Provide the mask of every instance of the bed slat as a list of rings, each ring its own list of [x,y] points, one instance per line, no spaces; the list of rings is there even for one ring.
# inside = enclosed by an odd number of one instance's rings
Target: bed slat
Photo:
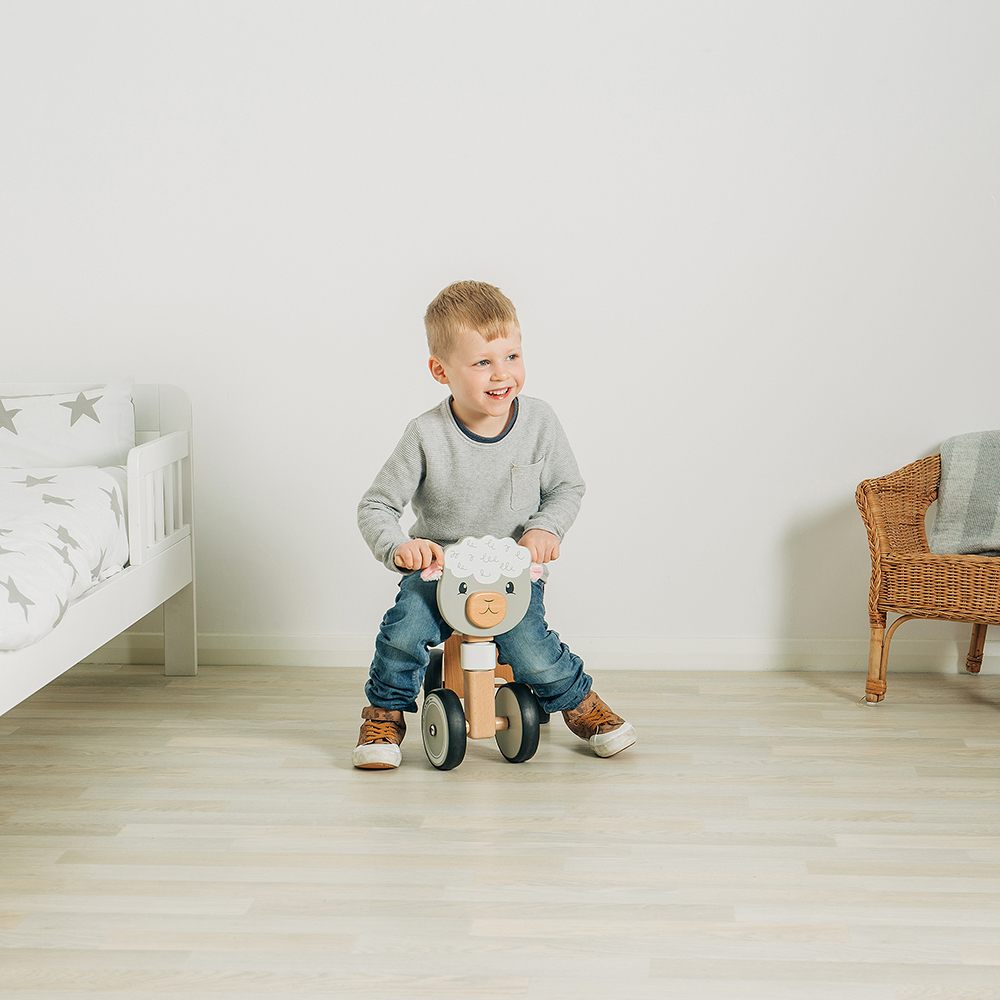
[[[139,499],[137,516],[129,518],[130,561],[137,566],[190,533],[190,527],[185,521],[184,498],[184,485],[189,453],[188,433],[177,430],[132,451],[127,470],[129,494]]]

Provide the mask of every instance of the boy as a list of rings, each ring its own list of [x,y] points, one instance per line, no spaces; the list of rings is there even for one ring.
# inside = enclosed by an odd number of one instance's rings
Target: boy
[[[529,611],[514,629],[495,638],[501,661],[509,664],[518,680],[532,686],[545,712],[561,711],[569,728],[603,758],[617,753],[636,742],[634,728],[610,709],[593,690],[581,661],[544,622],[545,563],[558,558],[561,540],[575,519],[585,488],[564,433],[552,409],[540,399],[519,396],[525,379],[520,330],[514,306],[496,286],[467,280],[446,287],[428,307],[425,319],[432,377],[452,390],[449,398],[409,423],[398,445],[358,505],[358,522],[362,535],[376,557],[390,569],[403,573],[395,603],[382,620],[366,690],[368,701],[352,763],[362,769],[395,768],[401,761],[400,745],[406,730],[403,712],[416,712],[416,698],[429,662],[428,647],[442,643],[451,633],[436,607],[436,582],[422,580],[420,570],[443,564],[443,548],[467,536],[514,537],[544,569],[542,579],[533,582]],[[408,502],[418,517],[408,539],[398,523]]]

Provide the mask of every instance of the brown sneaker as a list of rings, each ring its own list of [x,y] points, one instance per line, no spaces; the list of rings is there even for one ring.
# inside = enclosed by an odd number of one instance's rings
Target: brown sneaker
[[[561,713],[569,729],[580,738],[588,741],[595,754],[601,757],[609,757],[631,746],[636,740],[636,734],[633,726],[613,712],[614,711],[593,690],[574,708]]]
[[[400,744],[406,732],[406,725],[401,711],[391,711],[368,705],[362,711],[361,716],[363,720],[359,735],[359,741],[353,752],[353,763],[355,767],[363,769],[385,769],[398,767],[401,761]]]

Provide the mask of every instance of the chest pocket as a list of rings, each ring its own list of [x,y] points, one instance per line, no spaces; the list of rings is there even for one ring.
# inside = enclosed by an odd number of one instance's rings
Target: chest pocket
[[[540,501],[540,484],[542,468],[544,463],[544,459],[530,465],[514,465],[511,469],[511,486],[510,505],[513,510],[536,509]]]

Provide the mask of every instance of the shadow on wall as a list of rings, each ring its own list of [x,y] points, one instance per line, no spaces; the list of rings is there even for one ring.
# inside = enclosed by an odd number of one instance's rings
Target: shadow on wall
[[[791,524],[783,538],[784,600],[776,634],[788,638],[796,659],[793,669],[830,668],[857,672],[858,693],[863,692],[869,635],[868,600],[871,566],[865,527],[853,498],[854,483],[843,500]],[[952,623],[917,620],[903,625],[893,645],[893,657],[898,664],[909,643],[930,642],[933,646],[911,646],[911,654],[922,658],[940,655],[940,643],[967,641],[967,627]],[[927,535],[932,531],[936,504],[932,504],[927,516]],[[955,672],[961,672],[965,659],[956,655]]]
[[[870,564],[865,530],[853,500],[845,500],[792,523],[784,535],[782,546],[785,594],[781,606],[783,616],[775,633],[791,640],[817,639],[817,656],[813,658],[807,654],[801,665],[803,669],[819,666],[819,656],[829,650],[829,640],[856,638],[866,643],[868,632],[867,604]]]

